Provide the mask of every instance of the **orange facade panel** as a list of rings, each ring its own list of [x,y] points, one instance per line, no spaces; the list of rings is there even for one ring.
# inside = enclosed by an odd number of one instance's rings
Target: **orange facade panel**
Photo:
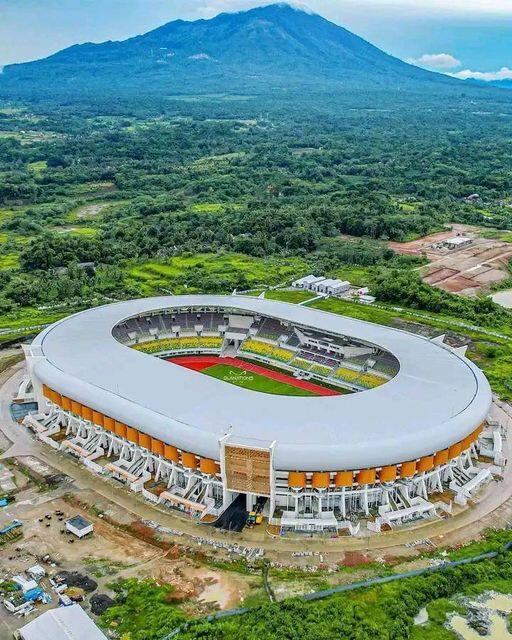
[[[61,400],[62,404],[61,405],[63,409],[67,411],[71,411],[72,407],[72,403],[71,399],[65,396],[61,396]]]
[[[470,448],[472,444],[474,441],[473,434],[471,434],[462,440],[462,450],[464,451]]]
[[[400,478],[407,478],[413,476],[416,472],[416,461],[409,461],[401,464],[400,474]]]
[[[216,474],[216,464],[214,460],[207,458],[201,458],[199,464],[200,471],[205,474],[214,475]]]
[[[59,406],[61,405],[61,396],[59,393],[52,390],[50,390],[50,397],[51,401]]]
[[[396,478],[397,474],[397,469],[396,465],[391,465],[393,466],[388,466],[382,467],[379,473],[379,479],[381,483],[389,482],[393,482]]]
[[[43,384],[43,394],[46,398],[50,399],[51,397],[51,391],[49,387],[47,385]]]
[[[151,438],[149,435],[142,433],[139,432],[138,437],[138,442],[139,446],[141,446],[149,450],[151,449]]]
[[[313,488],[321,489],[325,489],[329,487],[330,483],[330,474],[327,472],[314,472],[312,476],[312,484]]]
[[[439,451],[435,454],[434,459],[434,465],[437,466],[443,465],[447,463],[449,459],[449,449],[446,449]]]
[[[92,409],[89,407],[82,405],[82,412],[81,414],[83,418],[89,421],[92,421],[93,413]]]
[[[104,417],[102,413],[94,410],[93,409],[92,418],[93,423],[99,426],[104,426]]]
[[[463,443],[459,442],[449,447],[449,458],[452,459],[458,457],[462,452],[462,444]]]
[[[115,423],[114,419],[108,416],[104,416],[103,420],[103,424],[104,428],[112,432],[115,432]]]
[[[353,471],[339,471],[335,473],[334,481],[335,487],[352,487],[353,483]]]
[[[197,467],[197,462],[195,454],[188,452],[182,452],[181,457],[181,461],[183,465],[184,466],[190,469],[196,469]]]
[[[127,429],[128,429],[127,425],[123,423],[118,421],[114,421],[114,430],[116,434],[124,438],[127,438]]]
[[[293,471],[288,472],[288,486],[292,488],[306,488],[307,477],[305,472]]]
[[[81,404],[73,400],[71,402],[71,410],[74,414],[79,415],[81,415]]]
[[[176,463],[179,461],[179,457],[178,450],[173,446],[165,443],[164,448],[164,457],[167,459]]]
[[[426,472],[431,470],[434,466],[434,456],[424,456],[419,460],[417,468],[418,472]]]
[[[160,440],[153,438],[151,438],[151,451],[156,454],[159,455],[163,455],[164,453],[164,443]]]
[[[484,423],[481,423],[473,433],[475,440],[477,439],[484,429]]]
[[[357,477],[357,483],[361,485],[370,484],[375,483],[376,479],[376,469],[363,469],[358,472]]]
[[[138,431],[134,428],[130,427],[126,427],[126,435],[125,437],[131,442],[137,444],[139,443],[139,435]]]

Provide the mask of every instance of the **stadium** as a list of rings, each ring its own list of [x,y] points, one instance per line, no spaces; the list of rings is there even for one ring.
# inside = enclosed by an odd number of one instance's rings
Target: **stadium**
[[[463,505],[491,475],[483,461],[496,453],[498,432],[487,419],[493,398],[486,377],[462,352],[443,343],[443,337],[433,339],[297,305],[248,296],[193,295],[132,300],[86,310],[49,326],[25,349],[28,371],[39,412],[24,419],[40,439],[79,458],[91,471],[117,479],[153,503],[179,510],[202,522],[241,530],[249,511],[261,511],[271,532],[328,532],[357,534],[363,526],[375,532],[420,518],[450,513],[452,502]]]

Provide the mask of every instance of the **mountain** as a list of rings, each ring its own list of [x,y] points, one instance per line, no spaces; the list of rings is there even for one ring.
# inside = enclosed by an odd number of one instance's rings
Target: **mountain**
[[[506,80],[501,80],[491,81],[489,84],[496,87],[508,89],[512,89],[512,79],[504,79]]]
[[[410,86],[460,86],[458,81],[410,65],[385,53],[360,37],[320,16],[283,4],[276,4],[237,13],[223,13],[212,19],[189,22],[181,20],[174,21],[145,34],[123,41],[76,45],[39,61],[6,66],[0,76],[0,95],[10,93],[17,96],[91,94],[109,92],[125,94],[164,95],[219,91],[242,92],[285,90],[307,86],[338,89],[359,86],[388,87],[400,89]]]

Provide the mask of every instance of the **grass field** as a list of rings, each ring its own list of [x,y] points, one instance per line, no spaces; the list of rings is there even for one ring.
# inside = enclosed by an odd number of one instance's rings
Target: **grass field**
[[[202,373],[240,387],[269,394],[293,396],[316,396],[313,392],[280,382],[252,372],[244,370],[234,366],[223,364],[219,364],[204,369]]]
[[[218,254],[202,254],[177,256],[166,261],[149,261],[142,264],[132,264],[127,271],[127,281],[139,291],[141,295],[147,296],[167,292],[170,288],[175,294],[200,292],[207,289],[212,290],[211,284],[212,279],[222,284],[221,290],[225,293],[244,283],[243,288],[259,287],[257,285],[275,285],[290,280],[307,269],[307,265],[300,258],[272,259],[257,258],[235,253],[220,253]]]

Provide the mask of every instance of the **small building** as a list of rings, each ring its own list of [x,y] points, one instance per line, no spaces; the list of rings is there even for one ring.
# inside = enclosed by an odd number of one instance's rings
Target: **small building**
[[[45,577],[46,573],[45,569],[40,565],[37,564],[27,569],[27,574],[33,579],[37,581],[40,580]]]
[[[310,290],[312,286],[326,279],[322,276],[309,275],[299,279],[293,282],[292,285],[295,288]]]
[[[470,245],[473,241],[472,238],[463,236],[456,236],[458,237],[449,238],[443,241],[443,245],[450,250],[458,249],[459,248]]]
[[[371,304],[375,303],[376,299],[376,297],[368,294],[363,295],[359,296],[359,302],[363,303],[364,304]]]
[[[66,521],[66,529],[72,533],[79,538],[81,538],[93,532],[93,523],[89,521],[80,515],[76,515]]]
[[[350,288],[350,284],[348,281],[344,281],[336,279],[326,279],[312,286],[313,290],[327,295],[332,295],[336,296],[349,290]]]
[[[69,606],[65,606],[50,610],[43,613],[20,629],[19,630],[19,636],[21,640],[41,640],[45,639],[58,640],[107,640],[106,636],[102,632],[93,621],[78,604]]]

